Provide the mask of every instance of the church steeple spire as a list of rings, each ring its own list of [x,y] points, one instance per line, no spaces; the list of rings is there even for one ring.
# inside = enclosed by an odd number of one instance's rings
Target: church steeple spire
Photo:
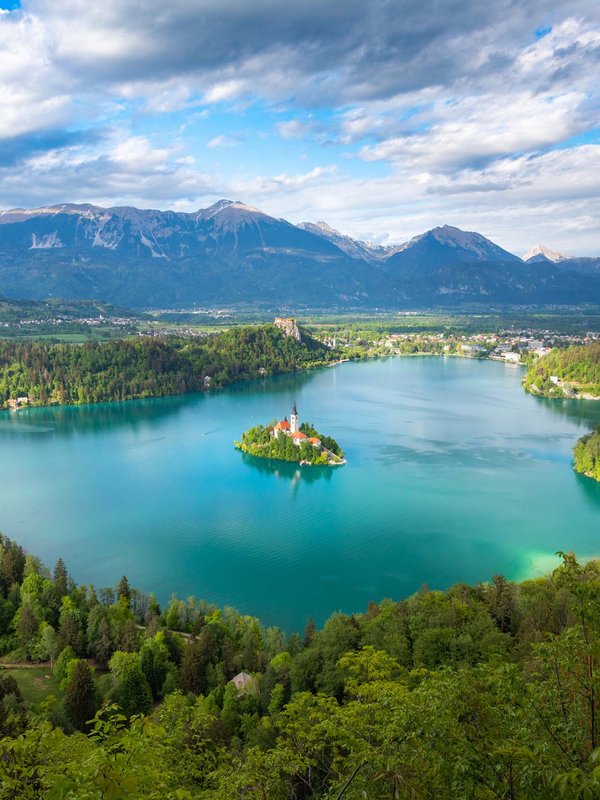
[[[296,406],[296,402],[294,401],[290,418],[290,429],[291,433],[296,433],[299,429],[299,417]]]

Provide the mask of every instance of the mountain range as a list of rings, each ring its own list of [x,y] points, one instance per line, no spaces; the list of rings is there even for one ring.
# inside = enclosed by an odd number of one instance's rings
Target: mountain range
[[[522,259],[477,233],[443,225],[396,246],[380,246],[350,238],[321,222],[295,225],[237,201],[223,200],[192,213],[67,204],[34,209],[16,209],[0,212],[0,296],[39,300],[54,296],[70,299],[94,298],[135,308],[167,308],[239,304],[318,308],[368,307],[395,308],[489,304],[567,304],[600,303],[600,258],[570,258],[538,245]]]

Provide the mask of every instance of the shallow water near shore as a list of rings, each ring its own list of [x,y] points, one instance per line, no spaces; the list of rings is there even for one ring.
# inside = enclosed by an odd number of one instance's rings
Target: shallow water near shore
[[[432,357],[372,360],[243,384],[206,394],[109,404],[28,410],[0,414],[0,528],[51,565],[62,555],[76,581],[113,586],[124,572],[139,589],[155,592],[163,604],[174,591],[181,597],[193,594],[221,605],[231,605],[289,631],[301,629],[309,615],[321,623],[333,610],[362,611],[371,599],[402,598],[424,585],[442,589],[458,581],[477,582],[500,572],[515,580],[553,568],[555,551],[573,549],[581,558],[600,555],[600,485],[572,472],[571,450],[578,437],[600,423],[600,401],[546,401],[523,393],[520,370],[496,362]],[[247,427],[288,414],[295,399],[301,418],[339,440],[349,462],[340,468],[319,468],[253,459],[234,449],[233,443]]]

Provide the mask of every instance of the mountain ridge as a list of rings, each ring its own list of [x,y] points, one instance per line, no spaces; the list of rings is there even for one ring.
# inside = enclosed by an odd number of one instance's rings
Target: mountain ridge
[[[519,304],[600,302],[600,259],[523,260],[481,234],[447,225],[436,227],[398,245],[381,246],[351,238],[322,222],[294,224],[237,200],[222,199],[208,207],[191,212],[65,203],[30,209],[17,208],[0,211],[0,294],[37,300],[57,295],[72,299],[95,298],[134,308],[177,307],[211,303],[256,303],[293,306],[386,307],[477,302]]]

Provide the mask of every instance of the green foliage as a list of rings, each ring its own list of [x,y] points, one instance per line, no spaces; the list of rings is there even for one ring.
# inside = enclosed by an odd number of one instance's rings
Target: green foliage
[[[23,696],[15,678],[11,675],[3,674],[0,670],[0,737],[7,736],[17,736],[26,728],[26,713],[25,702]]]
[[[73,659],[68,665],[64,691],[65,699],[65,708],[73,727],[77,730],[83,731],[87,729],[87,725],[98,710],[98,698],[92,669],[85,660]]]
[[[116,651],[109,662],[110,675],[112,680],[111,695],[113,700],[119,707],[125,716],[129,718],[140,713],[148,713],[152,703],[152,691],[142,669],[140,654]]]
[[[174,597],[164,613],[144,602],[136,590],[128,586],[129,599],[106,592],[101,606],[93,589],[71,585],[54,612],[40,602],[50,580],[35,559],[24,560],[18,584],[2,583],[2,600],[14,603],[13,619],[21,620],[25,606],[41,618],[37,630],[31,631],[32,653],[51,626],[43,615],[73,619],[89,650],[99,650],[103,629],[108,635],[107,651],[128,637],[132,650],[111,653],[108,674],[100,676],[68,645],[59,655],[54,669],[63,677],[63,698],[44,700],[35,713],[25,714],[19,672],[0,678],[0,800],[134,798],[178,800],[310,800],[375,800],[433,798],[448,800],[550,800],[599,797],[600,708],[600,562],[580,564],[570,552],[551,576],[514,584],[497,574],[489,584],[453,587],[446,591],[421,591],[406,600],[371,603],[365,614],[333,614],[320,630],[309,620],[303,642],[229,608],[220,609],[193,598],[182,601]],[[251,680],[239,690],[231,679],[241,671],[251,672]],[[97,712],[96,685],[110,705]],[[16,552],[5,538],[2,552]]]
[[[524,387],[533,393],[553,397],[576,396],[583,393],[600,397],[600,342],[593,342],[588,345],[568,347],[563,349],[555,349],[538,360],[528,371],[524,380]],[[551,381],[551,377],[555,377],[565,386],[559,386]]]
[[[599,481],[600,481],[600,426],[593,431],[593,432],[583,436],[578,441],[574,449],[574,464],[575,470]]]
[[[267,426],[258,425],[249,429],[242,434],[242,439],[237,445],[242,451],[256,457],[295,462],[306,462],[316,465],[325,465],[336,462],[344,456],[343,452],[337,443],[333,438],[319,434],[315,428],[308,423],[303,423],[299,429],[308,437],[315,437],[321,440],[322,448],[315,447],[307,441],[303,441],[297,446],[291,437],[280,432],[279,436],[273,436],[273,425]]]
[[[153,637],[145,640],[140,650],[140,667],[148,683],[154,699],[156,699],[160,696],[163,685],[167,675],[169,664],[169,652],[164,640],[164,634],[160,631]]]
[[[271,375],[321,365],[335,359],[335,353],[306,335],[301,342],[286,336],[272,324],[254,327],[239,327],[201,339],[191,341],[168,337],[140,337],[134,339],[76,345],[0,340],[0,407],[6,406],[7,399],[27,395],[33,404],[45,405],[50,403],[75,404],[172,395],[205,390],[207,377],[212,387],[224,386],[235,381],[257,377],[261,374]]]

